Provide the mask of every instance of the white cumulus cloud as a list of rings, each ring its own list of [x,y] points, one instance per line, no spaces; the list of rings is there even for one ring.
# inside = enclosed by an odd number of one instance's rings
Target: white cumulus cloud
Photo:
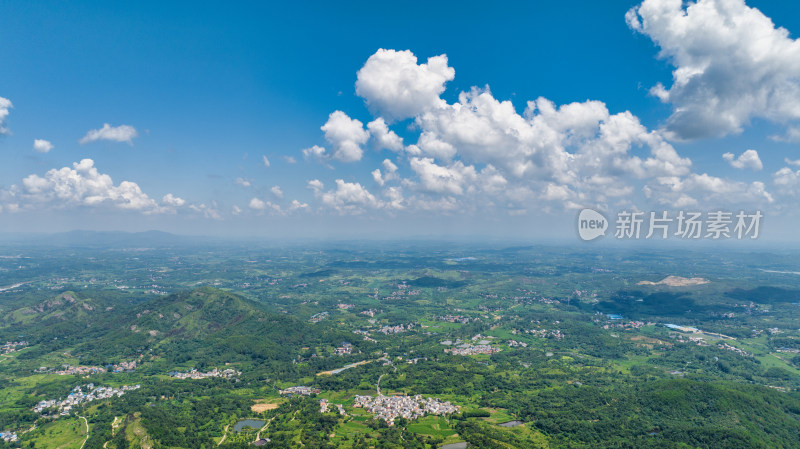
[[[241,177],[237,177],[234,181],[234,183],[241,186],[246,188],[251,186],[252,184],[252,180],[245,178]]]
[[[745,205],[759,206],[775,202],[773,196],[767,191],[763,182],[757,181],[750,183],[731,180],[710,175],[705,173],[701,174],[693,173],[685,177],[664,177],[658,178],[644,188],[647,196],[653,198],[656,202],[677,208],[699,204],[698,198],[703,201],[704,207],[719,208],[734,205],[741,207]]]
[[[369,132],[364,129],[362,122],[356,119],[351,119],[348,115],[341,111],[335,111],[330,114],[328,121],[321,128],[325,134],[325,138],[333,147],[331,156],[335,159],[344,162],[354,162],[360,160],[363,154],[362,146],[369,140]]]
[[[465,166],[462,162],[458,161],[450,166],[441,166],[436,164],[432,158],[412,158],[410,161],[410,168],[419,175],[422,187],[426,190],[431,192],[447,194],[460,195],[477,179],[477,174],[475,168],[471,166]]]
[[[255,197],[250,200],[249,205],[250,209],[263,210],[266,206],[266,205],[264,201],[258,198]]]
[[[800,160],[792,160],[788,158],[785,158],[784,161],[789,165],[800,166]]]
[[[723,159],[729,162],[732,167],[739,169],[743,169],[748,168],[757,171],[762,170],[763,165],[756,150],[748,149],[737,157],[732,153],[729,152],[722,155]]]
[[[800,120],[800,40],[790,38],[788,30],[775,26],[772,20],[756,8],[748,7],[743,0],[699,0],[695,2],[684,2],[680,0],[646,0],[626,13],[626,20],[632,29],[648,36],[660,49],[659,56],[667,60],[675,67],[671,87],[657,85],[650,91],[663,101],[673,105],[673,112],[665,126],[674,138],[689,139],[720,136],[740,132],[752,118],[763,118],[780,123]]]
[[[13,108],[12,102],[8,99],[0,97],[0,135],[5,134],[11,133],[5,124],[6,119],[10,113],[10,109]]]
[[[307,186],[310,189],[316,192],[318,192],[324,189],[324,185],[320,180],[316,179],[308,181]]]
[[[341,179],[336,179],[336,189],[325,192],[321,190],[322,186],[321,183],[308,184],[315,191],[315,195],[319,198],[323,205],[333,209],[341,213],[360,213],[367,209],[382,208],[382,203],[371,193],[359,183],[354,183],[346,182]]]
[[[204,203],[197,205],[189,205],[188,207],[192,210],[203,215],[204,217],[213,219],[218,220],[222,219],[220,212],[219,214],[218,205],[213,201],[211,205],[207,205]]]
[[[398,168],[391,160],[385,159],[382,164],[386,173],[382,173],[380,169],[375,169],[372,173],[373,179],[379,186],[383,186],[386,182],[393,181],[399,179],[397,172]]]
[[[295,199],[294,201],[293,199],[289,207],[290,212],[291,211],[302,210],[306,210],[310,207],[307,203],[303,203]]]
[[[181,207],[185,205],[186,201],[179,197],[174,196],[174,195],[170,193],[162,196],[162,205],[172,207]]]
[[[773,176],[773,182],[780,194],[794,196],[798,196],[800,193],[800,170],[794,170],[788,167],[784,167],[777,171]],[[799,161],[790,161],[794,163]]]
[[[404,150],[403,139],[397,135],[394,131],[391,131],[383,118],[379,117],[366,125],[373,139],[374,145],[378,150],[385,149],[396,152],[400,152]]]
[[[358,94],[365,98],[370,109],[379,116],[366,126],[375,149],[396,152],[395,162],[386,159],[382,167],[371,170],[371,178],[381,190],[380,197],[361,195],[358,207],[344,207],[348,202],[336,200],[348,193],[367,192],[360,184],[338,180],[336,189],[326,191],[319,180],[308,182],[317,199],[343,213],[364,211],[368,203],[372,208],[474,212],[490,210],[519,215],[529,210],[550,211],[589,207],[607,210],[611,207],[634,206],[638,203],[722,207],[738,200],[756,205],[772,204],[774,200],[763,182],[743,182],[694,172],[692,160],[679,154],[668,139],[669,131],[648,129],[631,111],[610,112],[605,102],[593,100],[558,105],[543,97],[528,101],[522,114],[511,101],[496,98],[488,87],[474,87],[459,94],[457,101],[450,103],[440,97],[446,82],[454,79],[445,59],[436,59],[438,82],[419,80],[430,75],[432,64],[418,64],[415,56],[409,51],[380,50],[369,58],[359,73]],[[414,118],[405,131],[418,134],[415,142],[406,146],[389,125],[394,118]],[[731,163],[746,168],[761,169],[760,159],[754,150],[732,158]],[[354,128],[364,140],[367,133],[359,122]],[[335,111],[345,123],[352,120],[340,111]],[[395,163],[404,165],[405,178]],[[415,88],[417,80],[429,88]],[[411,193],[405,198],[401,190]]]
[[[47,140],[41,139],[35,139],[33,145],[34,151],[41,153],[47,153],[54,148],[53,144]]]
[[[6,203],[18,204],[22,208],[61,208],[73,206],[98,206],[107,205],[115,208],[141,211],[147,213],[160,212],[157,202],[141,191],[137,183],[127,181],[123,181],[117,185],[113,183],[112,178],[107,174],[99,173],[92,159],[84,159],[67,167],[47,171],[44,176],[32,174],[24,178],[20,184],[13,185],[1,194]]]
[[[397,51],[389,49],[378,49],[357,73],[356,93],[364,99],[369,109],[391,121],[402,120],[439,106],[443,103],[439,96],[445,89],[445,83],[454,79],[455,70],[448,66],[447,55],[441,55],[428,58],[427,63],[417,65],[417,57],[410,51]]]
[[[249,203],[249,207],[254,210],[259,211],[269,211],[275,215],[282,215],[283,213],[281,206],[278,204],[267,201],[262,200],[254,196]]]
[[[94,142],[101,140],[106,140],[118,142],[125,142],[131,145],[133,144],[132,139],[138,136],[138,133],[134,127],[127,125],[121,125],[113,128],[109,123],[105,123],[102,128],[88,131],[86,135],[78,141],[82,144]]]
[[[325,148],[317,145],[313,146],[302,150],[303,155],[306,160],[313,158],[323,159],[326,155],[326,151]]]

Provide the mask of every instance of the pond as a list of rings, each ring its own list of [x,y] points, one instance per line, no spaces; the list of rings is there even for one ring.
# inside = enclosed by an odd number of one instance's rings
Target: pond
[[[237,422],[234,426],[233,430],[236,432],[241,432],[245,428],[251,428],[257,430],[265,425],[266,421],[260,420],[249,419],[245,419]]]
[[[458,442],[460,443],[455,443],[447,444],[440,446],[440,449],[464,449],[468,447],[469,443],[465,442]]]
[[[513,421],[510,421],[499,424],[499,426],[504,427],[515,427],[524,424],[524,422],[516,420],[511,420]]]

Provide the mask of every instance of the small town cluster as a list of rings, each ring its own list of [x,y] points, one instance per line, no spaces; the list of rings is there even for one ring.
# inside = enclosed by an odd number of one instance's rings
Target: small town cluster
[[[18,437],[16,433],[11,431],[2,431],[4,432],[0,432],[0,440],[7,442],[14,442],[18,441]]]
[[[347,355],[352,354],[353,348],[352,344],[348,342],[343,342],[341,346],[335,348],[334,353],[336,355]]]
[[[638,321],[632,320],[634,321],[624,321],[611,323],[602,325],[603,329],[610,329],[614,328],[623,329],[639,329],[647,325],[653,325],[656,323],[650,322]]]
[[[312,394],[319,394],[321,390],[313,388],[306,386],[293,386],[285,389],[279,390],[280,395],[294,396],[292,395],[309,396]]]
[[[97,400],[123,396],[125,392],[139,389],[141,385],[124,386],[117,388],[101,386],[95,386],[92,382],[84,386],[79,385],[74,388],[64,400],[42,400],[32,409],[36,412],[44,415],[46,411],[55,410],[61,416],[69,415],[73,408],[84,403],[91,402]]]
[[[376,342],[378,341],[370,337],[371,334],[367,331],[359,329],[357,329],[352,332],[355,334],[363,336],[363,340],[366,341]]]
[[[477,334],[470,339],[475,344],[463,343],[459,338],[454,342],[447,340],[441,342],[442,345],[449,346],[454,346],[451,348],[445,348],[443,352],[454,354],[452,355],[466,356],[482,354],[490,355],[501,351],[503,349],[491,346],[491,340],[495,338],[491,336],[486,337],[480,334]]]
[[[445,315],[436,317],[437,320],[446,322],[455,323],[468,324],[473,319],[469,317],[460,315]]]
[[[385,335],[401,333],[407,330],[411,330],[415,324],[411,323],[405,326],[402,324],[393,326],[385,325],[378,329],[378,332],[382,333]]]
[[[515,340],[512,339],[507,341],[507,343],[509,347],[520,347],[524,348],[528,346],[528,344],[524,342],[522,342]]]
[[[424,398],[420,395],[412,396],[389,396],[379,395],[374,397],[368,396],[356,395],[353,407],[362,408],[373,414],[375,418],[384,420],[388,425],[393,426],[396,418],[401,417],[409,420],[418,418],[427,414],[443,416],[449,414],[458,413],[460,409],[458,406],[452,404],[448,401],[442,401],[437,398]]]
[[[117,364],[113,364],[110,368],[113,373],[126,372],[131,372],[135,370],[138,366],[136,361],[131,361],[129,362],[121,362]]]
[[[321,312],[313,315],[309,320],[310,322],[315,323],[319,322],[325,319],[329,316],[329,312],[325,311]]]
[[[122,362],[114,364],[109,364],[102,366],[73,366],[69,364],[64,364],[59,367],[50,368],[46,366],[42,366],[34,370],[35,373],[51,373],[59,375],[81,375],[85,376],[95,374],[99,374],[109,372],[115,373],[132,372],[136,369],[138,365],[136,361],[132,361],[128,362]]]
[[[467,356],[472,355],[483,354],[490,355],[501,351],[501,349],[492,346],[487,344],[483,344],[473,345],[465,343],[456,347],[450,348],[445,348],[443,352],[448,352],[454,355]]]
[[[347,414],[342,404],[335,404],[330,402],[326,399],[320,399],[319,404],[320,402],[320,413],[327,413],[330,407],[335,405],[339,414],[343,416]]]
[[[405,296],[415,296],[420,295],[421,291],[419,290],[408,290],[408,285],[404,283],[398,283],[397,286],[397,290],[391,292],[389,296],[383,297],[382,300],[394,300],[401,299]],[[379,299],[379,294],[376,288],[372,297],[375,299]]]
[[[242,373],[233,369],[218,370],[220,369],[215,368],[207,372],[201,372],[196,369],[191,369],[190,371],[184,372],[173,371],[169,373],[170,376],[177,379],[201,379],[218,377],[225,378],[232,378]]]
[[[553,338],[557,340],[563,339],[564,335],[560,329],[531,329],[523,331],[536,337],[545,338]]]
[[[62,369],[55,372],[55,374],[62,375],[86,375],[102,373],[106,372],[105,368],[98,366],[80,366],[62,365]]]
[[[750,357],[753,355],[752,354],[748,352],[736,347],[724,342],[720,343],[717,344],[718,348],[725,350],[731,351],[742,356],[746,357]]]
[[[23,348],[29,344],[25,341],[18,341],[16,342],[7,342],[0,346],[0,354],[7,354]]]
[[[703,337],[699,336],[689,336],[685,338],[682,334],[678,334],[674,336],[670,335],[679,343],[693,343],[699,346],[710,346]]]

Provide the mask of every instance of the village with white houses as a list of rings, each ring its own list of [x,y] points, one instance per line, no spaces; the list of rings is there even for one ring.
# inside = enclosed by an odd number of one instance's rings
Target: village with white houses
[[[196,369],[192,369],[186,372],[170,371],[169,375],[176,379],[202,379],[219,377],[220,378],[232,378],[242,374],[238,371],[233,369],[218,370],[220,369],[215,368],[207,372],[201,372]]]
[[[18,436],[16,432],[10,431],[4,431],[0,432],[0,440],[4,441],[5,442],[14,442],[18,441]]]
[[[141,385],[123,386],[119,388],[100,386],[96,386],[92,383],[82,386],[80,385],[73,388],[66,398],[61,400],[44,400],[39,402],[32,410],[44,416],[47,412],[56,412],[49,416],[64,416],[69,415],[72,410],[79,405],[97,400],[123,396],[125,392],[139,389]]]
[[[387,396],[379,394],[378,396],[356,395],[353,407],[362,408],[373,414],[375,418],[384,420],[389,426],[393,426],[396,418],[400,417],[411,420],[428,414],[442,416],[459,412],[461,408],[446,401],[442,401],[437,398],[424,398],[420,395],[410,396],[395,395]]]
[[[348,415],[347,414],[342,404],[335,404],[328,401],[328,399],[320,399],[319,404],[320,402],[320,413],[327,413],[330,407],[335,405],[340,416]]]
[[[429,397],[425,398],[421,395],[412,396],[396,395],[387,396],[382,394],[376,396],[362,395],[356,395],[352,407],[361,408],[374,415],[376,419],[384,420],[388,425],[393,426],[396,418],[400,417],[411,420],[427,415],[443,416],[460,412],[459,407],[447,401]],[[278,390],[282,396],[308,396],[321,393],[319,389],[301,385]],[[342,404],[332,403],[329,399],[323,398],[319,400],[321,414],[334,410],[341,416],[348,415]]]
[[[445,315],[441,316],[437,316],[435,320],[453,323],[467,324],[471,321],[475,321],[480,319],[459,315]]]
[[[443,352],[448,352],[454,355],[464,356],[477,355],[479,354],[490,355],[501,351],[501,349],[485,344],[472,345],[465,343],[456,347],[450,348],[446,348]]]
[[[472,337],[471,339],[475,344],[466,343],[458,339],[454,342],[449,340],[442,341],[441,344],[447,346],[452,346],[454,347],[444,349],[444,353],[449,353],[453,355],[466,356],[482,354],[486,355],[490,355],[501,351],[502,349],[491,345],[491,340],[495,338],[491,336],[485,337],[479,334]]]
[[[19,350],[29,345],[26,341],[16,341],[14,342],[7,342],[0,346],[0,354],[8,354],[15,351]]]
[[[306,386],[293,386],[285,389],[279,390],[279,394],[289,396],[299,395],[300,396],[309,396],[312,394],[319,394],[321,390]]]
[[[134,372],[138,365],[136,361],[132,361],[128,362],[122,362],[114,364],[108,364],[104,366],[75,366],[68,364],[63,364],[58,368],[50,368],[45,365],[34,370],[35,373],[51,373],[59,375],[76,375],[87,376],[95,374],[99,374],[108,372],[115,373]]]
[[[416,324],[412,323],[407,324],[391,325],[384,325],[374,331],[384,335],[388,335],[397,334],[409,331],[413,329],[415,325]],[[378,342],[378,341],[371,337],[372,333],[367,330],[357,329],[351,332],[355,333],[353,334],[361,335],[364,341]],[[373,324],[375,320],[370,320],[370,323]]]
[[[353,348],[352,344],[348,342],[342,342],[342,345],[334,349],[334,354],[337,355],[348,355],[352,354]]]
[[[56,371],[55,374],[62,375],[88,375],[102,373],[106,372],[105,368],[98,366],[79,366],[63,365],[61,370]]]

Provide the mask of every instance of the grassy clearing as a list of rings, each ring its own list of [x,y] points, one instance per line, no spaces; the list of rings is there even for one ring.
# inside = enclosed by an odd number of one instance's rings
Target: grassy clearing
[[[35,430],[31,435],[30,441],[38,448],[67,449],[79,449],[86,437],[86,431],[84,422],[79,418],[61,418],[61,419],[45,424]]]
[[[268,398],[264,399],[256,399],[254,404],[251,407],[251,411],[259,413],[275,409],[279,407],[281,403],[285,402],[285,400],[278,398]]]
[[[434,416],[427,416],[421,418],[407,426],[410,431],[424,435],[425,435],[443,438],[447,438],[456,433],[445,418]]]
[[[145,428],[138,412],[133,415],[133,421],[127,426],[125,431],[127,440],[129,441],[131,447],[140,447],[143,449],[152,449],[153,445],[152,441]]]

